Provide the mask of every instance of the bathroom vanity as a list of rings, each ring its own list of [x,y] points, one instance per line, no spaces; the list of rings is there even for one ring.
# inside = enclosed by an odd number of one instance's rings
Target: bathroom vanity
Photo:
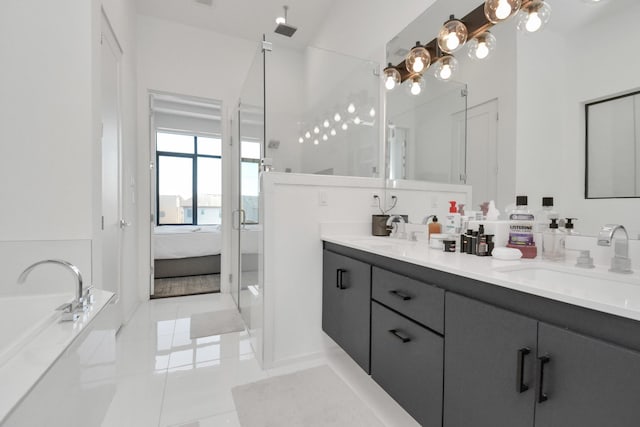
[[[600,427],[606,425],[621,427],[637,426],[640,419],[640,407],[636,403],[640,392],[640,276],[610,277],[613,273],[589,272],[572,282],[572,269],[535,261],[502,261],[429,249],[425,243],[397,241],[388,238],[324,236],[323,265],[323,328],[364,370],[423,426],[468,427],[525,426]],[[552,271],[540,275],[535,271]]]

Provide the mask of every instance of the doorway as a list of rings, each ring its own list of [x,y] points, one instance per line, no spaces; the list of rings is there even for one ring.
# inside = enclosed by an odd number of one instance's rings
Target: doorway
[[[467,109],[467,137],[466,160],[466,185],[473,185],[473,194],[472,209],[478,209],[481,203],[494,200],[498,206],[502,201],[498,201],[497,174],[498,170],[497,155],[498,100],[494,99],[485,103]]]
[[[150,96],[150,135],[152,159],[151,181],[152,207],[151,255],[152,277],[150,291],[150,298],[163,298],[220,292],[223,238],[222,215],[223,163],[222,148],[222,105],[220,101],[181,95],[153,92]]]

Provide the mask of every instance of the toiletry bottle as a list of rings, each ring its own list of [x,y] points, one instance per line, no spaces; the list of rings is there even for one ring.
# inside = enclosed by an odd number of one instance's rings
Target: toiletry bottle
[[[450,201],[449,213],[446,218],[445,224],[445,228],[444,233],[453,235],[460,233],[460,229],[461,225],[460,215],[457,210],[456,201]]]
[[[428,224],[428,235],[429,239],[432,234],[440,234],[441,232],[441,225],[438,221],[438,220],[437,216],[433,215],[432,220],[432,222]]]
[[[468,248],[469,240],[472,233],[472,230],[468,229],[467,230],[466,232],[461,234],[460,241],[460,252],[462,253],[466,253]]]
[[[565,218],[565,232],[567,236],[572,236],[579,235],[581,234],[574,230],[574,225],[573,221],[577,220],[577,218]]]
[[[546,260],[555,261],[563,261],[565,258],[565,232],[559,229],[558,218],[552,218],[548,229],[543,233],[542,250],[542,258]]]
[[[474,255],[478,254],[477,253],[478,232],[479,231],[472,231],[472,235],[471,237],[469,246],[470,250],[468,249],[467,253]]]
[[[466,238],[465,252],[468,254],[472,254],[472,242],[473,232],[470,228],[469,230],[468,228]]]
[[[507,247],[519,249],[522,253],[524,258],[535,258],[537,254],[537,250],[534,238],[534,228],[535,216],[529,210],[527,204],[528,203],[527,196],[516,196],[516,208],[509,214],[509,238]]]
[[[488,255],[491,256],[494,248],[495,246],[495,244],[493,240],[495,236],[490,234],[486,235],[486,236],[488,248]]]
[[[477,242],[476,255],[479,256],[488,256],[489,254],[487,238],[484,231],[484,225],[480,224],[477,238]]]
[[[558,213],[554,209],[554,201],[553,197],[542,197],[542,209],[535,214],[535,220],[536,220],[534,233],[540,233],[540,236],[548,229],[551,219],[554,218],[558,219],[559,217]]]

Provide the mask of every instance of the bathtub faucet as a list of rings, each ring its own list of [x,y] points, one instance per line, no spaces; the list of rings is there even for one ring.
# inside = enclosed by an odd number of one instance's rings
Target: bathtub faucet
[[[76,298],[71,302],[70,306],[64,308],[72,312],[79,309],[81,311],[87,308],[93,301],[93,296],[90,291],[92,287],[90,287],[85,291],[83,287],[83,281],[81,273],[78,267],[65,260],[50,259],[36,262],[25,269],[20,275],[18,279],[18,283],[24,283],[27,277],[34,268],[40,265],[49,263],[61,265],[67,268],[75,275],[77,282]]]

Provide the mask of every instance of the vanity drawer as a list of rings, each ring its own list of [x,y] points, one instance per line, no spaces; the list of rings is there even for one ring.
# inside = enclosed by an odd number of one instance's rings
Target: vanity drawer
[[[372,298],[377,301],[420,323],[441,334],[444,334],[444,291],[434,286],[373,266],[372,271]]]
[[[443,390],[443,355],[444,341],[443,337],[375,302],[371,302],[371,375],[374,380],[423,426],[442,426]]]

